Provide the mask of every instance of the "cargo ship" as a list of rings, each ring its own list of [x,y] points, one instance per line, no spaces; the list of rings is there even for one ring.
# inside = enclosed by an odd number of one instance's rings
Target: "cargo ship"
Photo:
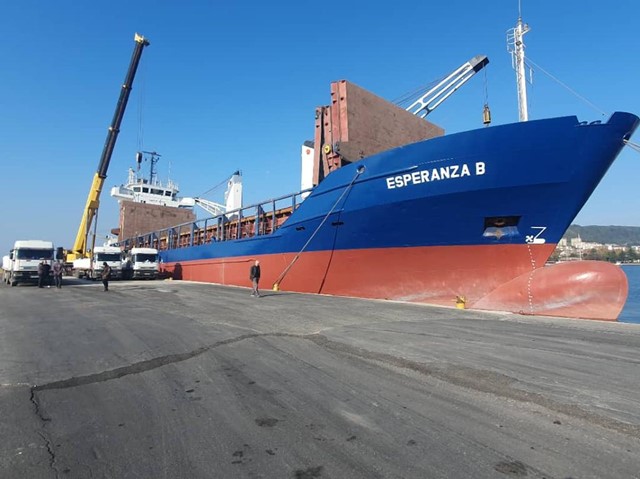
[[[511,33],[521,111],[520,122],[446,135],[436,126],[421,117],[435,105],[420,99],[416,112],[394,106],[346,81],[333,82],[331,105],[317,109],[314,141],[303,146],[303,191],[210,217],[122,239],[122,247],[145,246],[159,248],[163,271],[177,279],[249,286],[249,267],[257,259],[262,265],[261,286],[279,290],[404,301],[526,314],[607,320],[615,320],[625,304],[628,288],[626,276],[615,264],[591,261],[544,265],[565,232],[638,126],[638,116],[617,111],[606,121],[583,122],[574,116],[528,121],[523,69],[524,54],[522,37],[529,29],[520,19]],[[476,71],[489,61],[478,56],[463,69]],[[465,71],[454,76],[466,81]]]

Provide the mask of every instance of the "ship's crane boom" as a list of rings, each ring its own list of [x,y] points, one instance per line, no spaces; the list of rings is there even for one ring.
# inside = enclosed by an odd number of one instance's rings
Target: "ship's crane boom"
[[[212,215],[216,216],[237,210],[242,208],[242,179],[240,171],[236,171],[226,180],[227,184],[227,189],[224,196],[225,198],[225,204],[223,205],[200,197],[190,198],[183,198],[183,201],[193,202],[194,205],[197,205]],[[213,188],[214,189],[221,185],[220,184]]]
[[[107,173],[108,168],[115,145],[130,93],[143,49],[150,44],[148,40],[136,33],[134,37],[135,44],[129,67],[124,81],[116,108],[107,136],[98,167],[93,179],[74,244],[72,249],[67,256],[67,262],[87,256],[87,237],[99,206],[99,199]]]
[[[459,67],[450,74],[413,103],[406,109],[415,115],[424,118],[472,77],[489,63],[489,58],[483,55],[479,55],[474,57]]]
[[[195,204],[196,204],[212,215],[217,216],[225,213],[227,210],[225,206],[202,198],[193,198]]]

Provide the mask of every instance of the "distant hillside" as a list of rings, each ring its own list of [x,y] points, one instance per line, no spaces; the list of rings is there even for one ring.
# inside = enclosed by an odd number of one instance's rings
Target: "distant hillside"
[[[624,226],[589,226],[571,225],[566,232],[564,238],[574,238],[578,236],[585,242],[592,242],[606,244],[614,244],[631,246],[632,245],[640,245],[640,227]]]

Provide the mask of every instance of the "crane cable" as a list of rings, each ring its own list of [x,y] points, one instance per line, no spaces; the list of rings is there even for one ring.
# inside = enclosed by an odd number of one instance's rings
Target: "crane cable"
[[[198,198],[202,198],[206,195],[210,193],[219,188],[230,180],[233,176],[233,175],[234,174],[230,175],[219,183],[215,185],[203,193],[198,196]]]
[[[343,198],[353,185],[358,177],[364,172],[364,167],[361,166],[356,169],[356,174],[336,201],[306,242],[300,251],[295,256],[290,263],[278,277],[274,283],[272,288],[275,292],[279,290],[279,285],[286,275],[296,262],[318,232]]]
[[[392,100],[391,102],[396,105],[404,109],[412,103],[418,98],[422,97],[428,90],[432,88],[440,82],[446,77],[443,76],[423,86],[421,86],[411,91],[406,92],[400,96]]]
[[[488,80],[487,69],[484,69],[484,103],[482,116],[484,125],[489,126],[491,122],[491,114],[488,97],[489,96],[488,89]]]
[[[142,85],[139,90],[138,99],[138,120],[137,143],[137,151],[139,152],[143,151],[144,147],[144,116],[146,93],[146,62],[141,62],[142,76],[141,74]]]

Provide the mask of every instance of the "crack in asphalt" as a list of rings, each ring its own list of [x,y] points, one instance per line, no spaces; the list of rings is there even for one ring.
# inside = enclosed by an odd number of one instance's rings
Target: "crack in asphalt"
[[[59,478],[59,472],[56,465],[56,457],[55,452],[50,440],[43,431],[46,426],[47,423],[51,421],[51,417],[45,416],[41,408],[35,392],[32,387],[30,390],[30,400],[34,407],[36,416],[41,420],[43,432],[38,430],[38,434],[44,442],[49,456],[49,466],[54,472],[56,478]]]
[[[31,388],[35,391],[56,390],[69,388],[98,383],[121,378],[130,375],[142,373],[168,365],[185,361],[203,354],[214,348],[243,341],[249,339],[261,337],[285,337],[287,336],[300,338],[304,336],[284,333],[255,333],[253,334],[247,334],[206,345],[189,352],[172,354],[138,362],[130,365],[101,372],[82,376],[77,376],[66,379],[39,385],[35,385]]]
[[[586,410],[575,404],[569,404],[547,397],[542,394],[521,389],[514,386],[519,382],[516,378],[492,371],[457,365],[442,366],[414,361],[384,353],[373,351],[332,340],[321,334],[263,333],[247,334],[206,345],[189,352],[168,355],[154,358],[118,368],[84,376],[77,376],[32,387],[32,401],[36,407],[36,412],[44,422],[50,420],[42,415],[34,398],[37,391],[65,389],[108,381],[148,371],[194,358],[218,347],[256,338],[271,337],[286,337],[307,340],[326,350],[411,371],[443,381],[456,386],[513,400],[534,404],[554,412],[590,422],[596,425],[638,438],[640,438],[640,425],[630,424],[611,418],[607,418]]]

